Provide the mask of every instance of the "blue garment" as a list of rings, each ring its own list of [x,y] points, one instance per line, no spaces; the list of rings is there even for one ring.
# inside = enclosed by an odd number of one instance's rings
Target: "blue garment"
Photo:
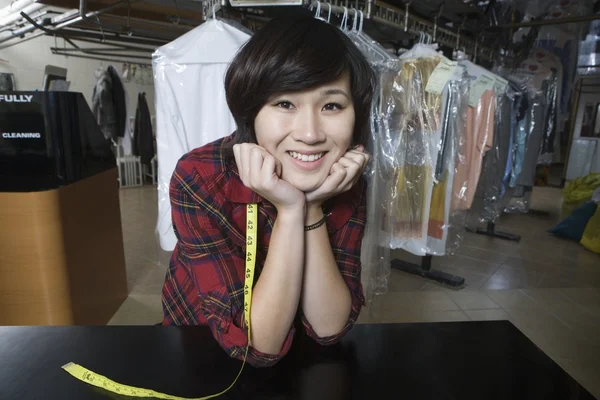
[[[517,130],[516,145],[516,151],[515,156],[514,165],[511,176],[510,185],[512,188],[516,187],[517,181],[522,170],[525,157],[526,143],[527,143],[528,133],[526,126],[526,119],[522,119],[518,124]]]
[[[509,147],[508,156],[505,168],[503,179],[503,183],[501,188],[500,197],[502,198],[505,193],[510,180],[513,168],[514,158],[514,145],[517,122],[517,112],[519,104],[519,97],[517,97],[511,105],[511,113],[510,117],[511,119],[510,128]]]

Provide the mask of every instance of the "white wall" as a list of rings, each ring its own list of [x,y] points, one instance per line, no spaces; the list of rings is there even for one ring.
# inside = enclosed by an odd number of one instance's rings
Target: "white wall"
[[[114,65],[118,71],[122,70],[122,63],[112,63],[101,61],[53,55],[50,49],[52,47],[64,47],[64,39],[45,36],[22,42],[14,46],[0,50],[0,59],[8,60],[8,64],[0,63],[0,72],[12,72],[15,76],[17,90],[41,90],[43,83],[45,65],[52,65],[67,69],[67,80],[71,82],[70,91],[81,92],[91,106],[91,97],[96,80],[94,72],[100,67],[106,68],[110,64]],[[138,92],[145,91],[151,114],[154,115],[154,88],[152,84],[140,84],[135,82],[135,77],[129,82],[124,82],[128,97],[128,109],[131,116],[135,115]],[[10,4],[11,0],[0,0],[0,9]],[[81,46],[92,47],[94,44],[78,42]],[[130,60],[134,63],[140,60]]]

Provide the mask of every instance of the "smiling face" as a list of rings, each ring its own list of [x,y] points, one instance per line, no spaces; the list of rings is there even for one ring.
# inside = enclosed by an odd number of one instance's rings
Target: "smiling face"
[[[354,106],[351,96],[350,80],[347,74],[337,80],[313,89],[297,92],[276,94],[269,99],[256,116],[254,126],[258,144],[282,163],[282,178],[303,192],[309,192],[319,187],[329,175],[332,165],[344,155],[351,143],[354,130],[355,116]]]

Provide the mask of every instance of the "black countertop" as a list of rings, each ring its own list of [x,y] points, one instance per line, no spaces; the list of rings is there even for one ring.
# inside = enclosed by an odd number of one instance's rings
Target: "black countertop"
[[[226,399],[461,399],[594,399],[591,395],[508,321],[485,322],[356,325],[340,344],[323,348],[303,336],[297,336],[289,354],[273,368],[254,368],[248,365],[235,387],[221,398]],[[60,368],[71,361],[120,383],[185,397],[200,397],[219,392],[231,384],[242,362],[228,358],[204,327],[102,327],[0,327],[0,399],[131,399],[98,389],[77,380]]]

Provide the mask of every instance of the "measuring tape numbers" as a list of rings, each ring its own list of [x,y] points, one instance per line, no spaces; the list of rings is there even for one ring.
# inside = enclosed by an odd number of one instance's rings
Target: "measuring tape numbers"
[[[248,329],[248,342],[246,347],[242,365],[239,372],[231,385],[220,393],[198,398],[187,398],[161,393],[153,390],[126,385],[116,382],[104,376],[89,370],[75,363],[71,362],[61,367],[67,372],[74,377],[79,380],[89,384],[117,394],[136,397],[149,397],[168,400],[205,400],[214,398],[222,395],[230,390],[235,384],[241,375],[246,362],[250,344],[251,333],[250,314],[252,299],[252,292],[256,260],[257,234],[257,221],[258,209],[257,204],[248,204],[246,212],[247,219],[246,234],[246,249],[245,266],[244,289],[244,317],[245,323]]]

